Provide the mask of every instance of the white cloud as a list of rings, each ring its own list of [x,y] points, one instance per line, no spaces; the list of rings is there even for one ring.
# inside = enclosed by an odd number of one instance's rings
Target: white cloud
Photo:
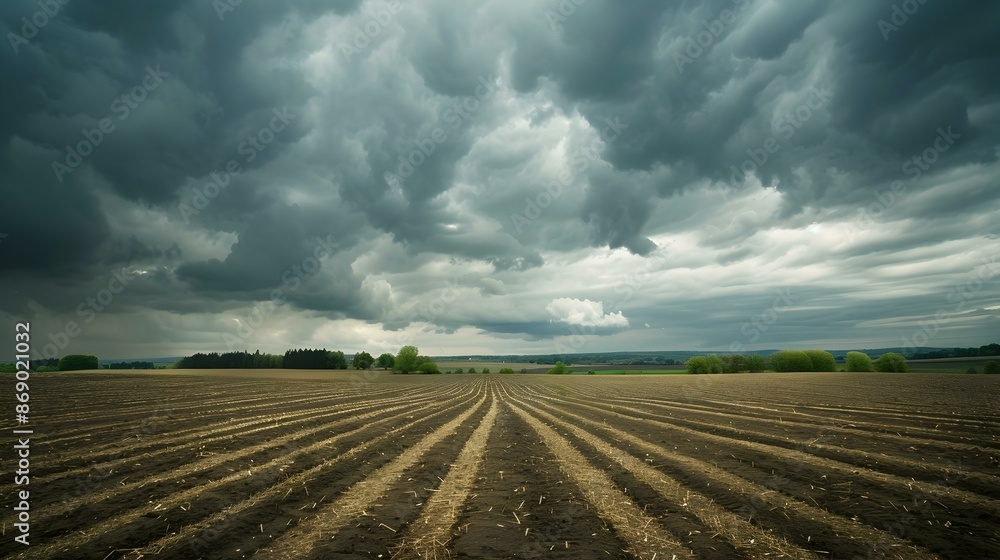
[[[587,299],[581,300],[573,298],[556,298],[546,306],[546,310],[553,315],[560,321],[565,322],[571,325],[601,327],[616,327],[623,328],[629,326],[629,322],[622,312],[604,314],[603,303],[599,301],[595,302]]]

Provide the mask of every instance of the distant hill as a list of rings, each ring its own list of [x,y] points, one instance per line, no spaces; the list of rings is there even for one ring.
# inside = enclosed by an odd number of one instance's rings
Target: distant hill
[[[692,357],[710,354],[730,354],[734,352],[703,350],[662,350],[657,351],[613,352],[519,355],[479,355],[435,356],[438,361],[468,361],[499,362],[504,361],[526,363],[553,364],[558,360],[568,364],[654,365],[682,364]],[[891,352],[912,355],[912,350],[899,347],[888,348],[827,350],[841,362],[848,351],[860,351],[874,357]],[[913,357],[952,357],[960,354],[965,348],[940,348],[924,347]],[[744,354],[754,353],[767,356],[781,349],[764,349],[740,352]]]

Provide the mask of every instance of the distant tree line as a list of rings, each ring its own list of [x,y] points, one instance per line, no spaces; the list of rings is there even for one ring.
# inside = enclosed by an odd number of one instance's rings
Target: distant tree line
[[[174,363],[173,367],[183,369],[348,369],[349,363],[343,351],[331,351],[325,349],[289,349],[283,355],[262,353],[258,350],[252,354],[246,351],[240,351],[221,353],[198,353],[183,358]],[[359,352],[353,356],[352,366],[358,369],[370,369],[376,361],[368,352]],[[379,367],[386,361],[380,357]],[[387,367],[392,367],[391,360]]]
[[[190,369],[258,369],[281,368],[283,359],[281,355],[262,353],[258,351],[252,354],[246,351],[219,353],[199,353],[182,358],[174,363],[173,368]]]
[[[838,372],[838,365],[832,353],[821,350],[780,350],[766,357],[756,354],[744,355],[736,354],[696,356],[686,362],[687,372],[694,374],[739,373],[754,373],[767,371],[782,372]],[[904,373],[910,371],[905,357],[898,353],[886,353],[873,362],[866,353],[852,351],[847,353],[844,371],[855,372],[889,372]]]
[[[914,360],[923,359],[936,359],[966,357],[993,356],[1000,356],[1000,344],[996,343],[992,343],[978,348],[971,347],[965,348],[939,349],[916,353],[908,356],[908,359]]]
[[[282,363],[284,368],[289,369],[348,369],[348,363],[344,354],[342,351],[328,351],[325,349],[297,349],[286,351]]]
[[[118,362],[110,363],[105,365],[106,369],[155,369],[156,365],[152,362],[136,361],[130,362]]]
[[[536,356],[502,356],[503,359],[509,359],[509,361],[518,362],[536,363],[542,365],[555,364],[560,362],[564,365],[570,365],[574,364],[581,365],[605,364],[612,365],[676,365],[684,363],[678,360],[660,355],[637,355],[633,352],[627,353],[608,353],[563,355],[559,354]]]

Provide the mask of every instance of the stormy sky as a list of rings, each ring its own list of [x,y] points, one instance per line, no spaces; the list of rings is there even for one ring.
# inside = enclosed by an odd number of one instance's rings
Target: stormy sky
[[[678,349],[851,348],[980,345],[1000,340],[1000,164],[1000,3],[963,1],[653,0],[317,1],[158,1],[13,0],[0,3],[0,69],[0,323],[31,322],[36,355],[86,352],[119,359],[238,349],[281,352],[294,346],[380,353],[413,343],[430,355]]]

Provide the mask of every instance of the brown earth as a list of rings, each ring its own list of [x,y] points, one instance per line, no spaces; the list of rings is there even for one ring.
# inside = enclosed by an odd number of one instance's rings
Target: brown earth
[[[0,499],[6,509],[0,558],[307,558],[657,558],[1000,558],[1000,379],[983,376],[816,373],[692,376],[397,375],[349,372],[267,373],[213,372],[34,374],[31,379],[31,545],[12,542],[16,488],[10,475],[0,486]],[[13,474],[14,451],[8,446],[0,461]]]

